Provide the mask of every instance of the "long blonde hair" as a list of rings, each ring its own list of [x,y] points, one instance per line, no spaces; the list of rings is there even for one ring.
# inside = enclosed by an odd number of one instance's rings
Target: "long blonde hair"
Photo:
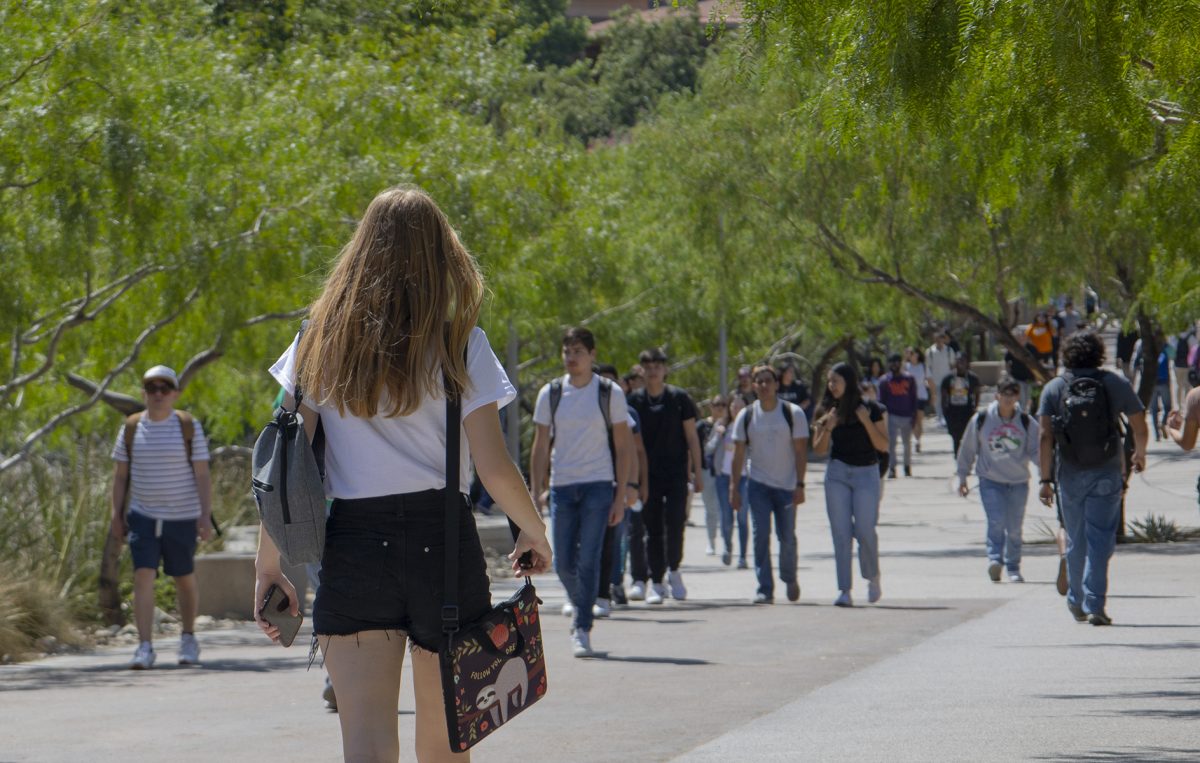
[[[442,372],[455,390],[466,390],[470,383],[463,351],[477,321],[484,296],[483,279],[474,260],[432,198],[416,187],[402,186],[385,190],[373,198],[350,241],[341,251],[319,297],[310,305],[309,324],[297,351],[301,389],[317,403],[335,405],[340,413],[365,418],[377,416],[382,402],[389,417],[410,415],[426,396],[437,397],[443,394]]]

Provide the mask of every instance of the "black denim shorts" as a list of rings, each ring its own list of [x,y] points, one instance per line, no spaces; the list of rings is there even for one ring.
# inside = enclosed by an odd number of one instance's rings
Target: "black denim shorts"
[[[320,583],[312,609],[315,635],[347,635],[367,630],[394,629],[408,633],[411,642],[425,650],[437,652],[442,639],[441,611],[444,603],[445,494],[442,489],[361,499],[334,499],[327,522]],[[459,575],[457,600],[461,622],[471,621],[491,608],[490,585],[481,543],[467,496],[463,496],[459,519]]]

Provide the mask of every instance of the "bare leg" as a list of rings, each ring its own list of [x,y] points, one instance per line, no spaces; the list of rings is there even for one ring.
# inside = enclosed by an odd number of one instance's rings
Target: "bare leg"
[[[155,606],[155,587],[156,569],[148,568],[139,568],[134,570],[134,607],[135,621],[140,641],[152,641],[153,618]]]
[[[178,606],[181,618],[182,633],[194,633],[195,623],[198,610],[198,589],[195,574],[190,574],[174,578],[176,589]]]
[[[398,719],[397,709],[403,662],[407,639],[402,632],[395,630],[369,630],[346,636],[319,636],[327,671],[336,692],[345,761],[358,763],[399,761]]]
[[[440,761],[454,761],[458,763],[470,762],[470,752],[455,753],[450,750],[443,699],[439,660],[436,654],[415,647],[412,651],[412,663],[415,700],[416,740],[416,756],[419,763],[436,763]]]

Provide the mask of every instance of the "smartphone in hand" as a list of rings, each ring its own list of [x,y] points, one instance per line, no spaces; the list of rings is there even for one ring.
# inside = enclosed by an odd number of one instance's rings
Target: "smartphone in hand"
[[[303,621],[303,615],[294,616],[290,614],[290,599],[277,585],[272,584],[268,590],[259,611],[260,618],[279,629],[281,646],[288,647],[293,643]]]

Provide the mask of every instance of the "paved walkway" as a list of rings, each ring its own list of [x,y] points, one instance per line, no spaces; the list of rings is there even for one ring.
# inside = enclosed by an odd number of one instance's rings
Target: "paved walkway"
[[[811,499],[799,512],[801,602],[753,607],[754,577],[704,554],[704,527],[688,528],[684,573],[690,599],[653,608],[639,604],[597,624],[592,640],[604,659],[571,659],[561,588],[551,576],[541,580],[551,690],[544,701],[480,747],[475,760],[612,761],[888,760],[1200,760],[1200,543],[1120,546],[1112,565],[1111,629],[1075,624],[1052,585],[1058,562],[1052,545],[1027,544],[1023,585],[987,581],[983,548],[983,516],[975,495],[965,500],[953,492],[948,436],[934,430],[915,464],[915,477],[887,482],[880,529],[884,598],[879,605],[836,610],[833,564],[818,464],[809,479]],[[338,717],[322,708],[320,663],[306,672],[306,650],[275,648],[247,626],[202,634],[203,668],[176,668],[173,642],[159,643],[159,669],[142,673],[124,670],[128,650],[58,657],[0,670],[0,761],[339,760]],[[1149,469],[1131,485],[1129,517],[1142,518],[1151,510],[1190,527],[1200,524],[1194,487],[1200,460],[1152,443]],[[1026,541],[1047,540],[1054,514],[1032,502],[1026,520]],[[411,761],[412,697],[405,685],[399,707],[403,753]],[[691,517],[702,525],[704,512],[697,501]],[[857,581],[856,598],[865,599],[865,585]]]

